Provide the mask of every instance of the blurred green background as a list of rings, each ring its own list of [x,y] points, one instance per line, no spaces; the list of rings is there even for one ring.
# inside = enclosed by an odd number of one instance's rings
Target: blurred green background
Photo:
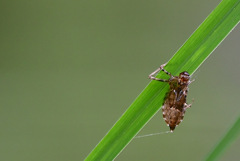
[[[160,65],[168,61],[178,49],[217,5],[220,0],[205,0],[199,1],[185,0],[181,1],[175,0],[168,1],[158,0],[143,1],[139,0],[103,1],[95,0],[63,1],[46,0],[38,1],[0,1],[0,55],[0,161],[76,161],[83,160],[119,118],[150,80],[146,77]],[[115,160],[120,161],[153,161],[158,160],[169,161],[173,160],[184,161],[201,161],[230,127],[240,113],[238,100],[240,99],[239,74],[240,62],[239,48],[240,36],[238,25],[193,76],[196,80],[190,87],[188,100],[195,99],[193,106],[187,112],[183,121],[173,134],[168,134],[133,140]],[[146,125],[139,135],[160,132],[168,130],[160,112]],[[237,139],[222,157],[221,161],[229,160],[234,161],[239,159],[240,139]]]

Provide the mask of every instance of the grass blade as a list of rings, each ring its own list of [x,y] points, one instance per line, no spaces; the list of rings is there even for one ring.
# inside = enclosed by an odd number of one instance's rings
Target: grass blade
[[[230,144],[232,142],[239,136],[240,132],[240,115],[234,124],[229,130],[226,134],[221,140],[218,144],[208,156],[206,159],[206,161],[212,161],[217,160],[217,159],[222,153]]]
[[[236,26],[240,19],[240,0],[223,0],[191,36],[170,60],[166,66],[165,69],[169,71],[174,75],[178,75],[181,71],[187,71],[191,74],[195,71],[223,40],[231,31]],[[113,160],[140,130],[154,115],[161,107],[165,94],[168,90],[168,84],[152,81],[142,92],[131,105],[105,136],[86,158],[85,161],[106,161]],[[156,77],[167,78],[167,76],[160,73]],[[160,64],[165,62],[161,62]]]

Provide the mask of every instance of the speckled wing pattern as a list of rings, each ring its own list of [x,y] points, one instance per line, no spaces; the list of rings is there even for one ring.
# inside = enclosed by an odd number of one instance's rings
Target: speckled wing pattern
[[[185,103],[186,102],[187,90],[189,89],[185,88],[182,91],[181,88],[176,89],[174,88],[175,89],[170,89],[169,93],[167,93],[165,100],[165,101],[162,107],[163,117],[165,121],[170,128],[171,131],[173,131],[177,125],[179,125],[182,121],[184,117],[185,112],[187,107]]]

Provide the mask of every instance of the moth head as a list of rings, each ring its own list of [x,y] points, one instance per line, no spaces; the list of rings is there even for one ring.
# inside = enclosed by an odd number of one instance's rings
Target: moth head
[[[182,84],[187,84],[189,82],[190,78],[190,76],[188,72],[184,71],[185,72],[181,72],[179,75],[179,82]]]

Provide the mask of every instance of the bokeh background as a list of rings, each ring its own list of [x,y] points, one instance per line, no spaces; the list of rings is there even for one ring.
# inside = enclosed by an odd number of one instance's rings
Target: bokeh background
[[[161,0],[123,0],[119,1],[101,0],[81,0],[77,1],[51,0],[32,1],[22,0],[0,1],[0,92],[0,161],[75,161],[83,160],[125,111],[131,103],[150,81],[147,76],[160,65],[168,61],[178,49],[217,5],[221,0],[203,0],[199,1],[185,0],[173,0],[169,1]],[[230,127],[240,113],[239,106],[239,79],[240,57],[239,53],[240,29],[238,25],[197,71],[193,76],[196,80],[190,87],[189,103],[193,97],[195,102],[187,112],[183,122],[173,133],[133,140],[115,160],[120,161],[153,161],[158,160],[169,161],[173,160],[184,161],[201,161]],[[159,112],[144,128],[139,134],[141,135],[169,130]],[[240,138],[222,155],[221,161],[229,160],[234,161],[239,159]]]

